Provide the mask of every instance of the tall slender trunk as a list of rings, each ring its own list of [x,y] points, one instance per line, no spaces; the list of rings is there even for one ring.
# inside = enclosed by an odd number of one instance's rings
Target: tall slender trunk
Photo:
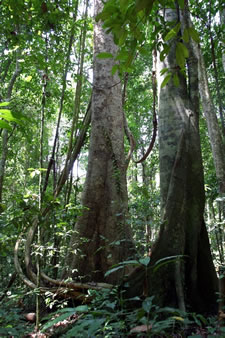
[[[201,50],[197,50],[197,45],[194,46],[196,55],[198,55],[199,59],[199,66],[198,70],[199,76],[199,86],[202,104],[204,114],[206,118],[207,126],[208,131],[212,150],[214,164],[216,172],[216,176],[219,184],[219,190],[221,194],[225,194],[225,153],[224,146],[221,134],[219,125],[209,87],[207,74],[203,57]]]
[[[223,8],[220,12],[220,23],[222,27],[223,27],[223,26],[225,23],[225,8]],[[222,55],[222,62],[224,71],[225,73],[225,53],[223,50]],[[223,41],[223,46],[225,46],[224,39]]]

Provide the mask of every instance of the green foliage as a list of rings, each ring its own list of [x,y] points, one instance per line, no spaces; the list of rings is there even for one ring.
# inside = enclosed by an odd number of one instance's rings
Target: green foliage
[[[34,323],[28,323],[25,321],[23,309],[18,307],[19,302],[26,293],[27,300],[31,300],[29,296],[25,291],[27,290],[21,289],[19,293],[17,288],[17,290],[13,288],[13,291],[8,291],[7,296],[5,299],[1,301],[0,306],[0,337],[12,337],[10,336],[18,337],[22,337],[30,332],[34,329]],[[30,305],[26,304],[28,310]]]
[[[168,32],[164,38],[164,41],[168,41],[176,37],[178,33],[179,32],[181,27],[181,23],[180,22]]]
[[[4,120],[0,120],[0,128],[6,129],[10,131],[12,131],[12,126],[5,122],[5,121],[9,122],[13,122],[21,125],[24,122],[22,121],[26,118],[20,113],[12,112],[10,109],[0,108],[0,118]],[[1,104],[0,102],[0,107],[4,107],[9,105],[11,103],[7,102],[2,102]]]
[[[187,313],[174,308],[167,307],[161,308],[157,307],[154,303],[154,297],[147,297],[141,303],[141,307],[134,309],[126,308],[127,301],[130,305],[140,299],[136,298],[125,300],[115,287],[113,290],[91,291],[90,295],[94,298],[90,305],[84,305],[73,308],[64,308],[48,316],[52,318],[47,323],[43,325],[41,331],[47,333],[49,328],[62,320],[67,319],[68,323],[68,331],[60,336],[67,338],[70,337],[96,337],[100,336],[109,337],[118,337],[127,336],[133,334],[143,334],[152,337],[159,335],[163,337],[171,336],[177,334],[188,337],[201,332],[212,334],[222,334],[224,328],[218,328],[216,318],[205,318],[204,316],[194,313]],[[71,328],[70,320],[75,320]],[[47,318],[43,318],[45,321]]]
[[[0,100],[6,101],[8,88],[16,68],[16,63],[20,63],[21,73],[16,80],[10,102],[0,102],[0,128],[4,128],[11,132],[8,142],[8,152],[3,191],[3,200],[0,206],[1,295],[8,282],[8,278],[14,270],[13,263],[13,250],[15,242],[20,233],[28,229],[32,222],[33,216],[38,214],[38,185],[40,174],[45,174],[51,154],[60,101],[67,50],[71,29],[74,28],[74,42],[68,68],[69,72],[66,82],[62,122],[59,135],[57,155],[55,159],[54,175],[58,178],[65,162],[74,110],[74,93],[77,82],[82,79],[83,83],[80,108],[80,115],[76,117],[76,133],[82,126],[82,118],[85,114],[92,87],[90,72],[92,65],[92,38],[93,24],[92,19],[87,19],[87,31],[84,67],[84,74],[80,75],[77,71],[80,65],[80,38],[85,21],[80,13],[75,19],[77,1],[43,2],[35,0],[27,1],[6,0],[0,3],[0,17],[1,21],[0,48],[1,61],[0,70]],[[152,133],[152,114],[153,100],[152,75],[152,50],[156,48],[160,53],[160,58],[162,62],[169,53],[173,39],[177,40],[176,45],[176,61],[180,68],[184,68],[189,54],[186,45],[191,39],[198,43],[201,41],[208,72],[213,99],[218,109],[218,99],[211,55],[210,32],[214,38],[219,79],[219,85],[224,95],[224,73],[222,65],[223,45],[222,35],[224,28],[216,19],[223,3],[216,1],[212,7],[209,1],[190,2],[190,7],[195,23],[195,27],[186,27],[180,32],[180,23],[173,23],[174,27],[165,23],[158,10],[164,6],[174,6],[174,1],[122,0],[111,0],[106,2],[104,9],[97,19],[104,21],[104,27],[113,33],[115,42],[120,46],[115,60],[119,62],[112,69],[112,75],[119,71],[123,85],[122,73],[129,73],[124,108],[130,128],[137,144],[133,157],[137,161],[148,147]],[[197,326],[212,335],[217,333],[217,322],[215,318],[205,318],[197,314],[184,314],[175,309],[160,309],[155,306],[152,298],[144,299],[141,308],[130,311],[123,307],[126,301],[116,291],[112,292],[94,293],[95,298],[92,304],[84,307],[58,310],[59,316],[42,325],[45,331],[65,318],[78,315],[79,319],[66,337],[105,336],[126,336],[134,326],[144,325],[149,336],[185,330],[186,325]],[[83,211],[79,203],[83,184],[83,177],[87,164],[88,137],[79,164],[83,172],[75,177],[74,171],[71,187],[71,194],[68,201],[69,184],[63,188],[62,194],[57,200],[53,199],[54,177],[50,176],[49,185],[43,199],[43,205],[51,208],[47,218],[41,219],[42,245],[32,247],[32,261],[35,262],[35,255],[41,254],[43,271],[59,277],[65,266],[64,258],[68,250],[69,242],[74,224]],[[131,162],[127,172],[129,199],[129,216],[128,221],[132,228],[139,259],[122,262],[107,272],[106,276],[130,264],[147,266],[150,258],[145,256],[157,236],[160,224],[160,198],[158,178],[159,166],[157,143],[149,158],[143,163],[137,165]],[[218,198],[218,186],[204,117],[200,122],[202,149],[205,173],[205,181],[207,208],[205,217],[208,228],[213,256],[217,265],[221,264],[221,250],[224,246],[224,221],[220,219],[220,206]],[[21,336],[30,330],[21,319],[21,312],[11,302],[0,305],[0,335]],[[34,169],[31,176],[29,168],[40,168],[40,113],[43,108],[45,113],[43,156],[43,169]],[[179,70],[172,72],[165,68],[160,75],[165,75],[162,88],[170,82],[179,87]],[[58,305],[52,294],[47,294],[46,299],[48,307]],[[114,179],[119,183],[119,172],[115,162]],[[111,53],[100,53],[98,58],[112,58]],[[25,295],[26,292],[19,283],[14,287]],[[125,139],[125,152],[129,151],[129,143]],[[179,6],[184,8],[184,0],[178,0]],[[169,263],[161,259],[157,266]],[[208,19],[213,17],[210,29]],[[159,36],[164,37],[163,41],[158,41]],[[171,262],[175,261],[177,257],[172,257]]]
[[[109,270],[105,273],[105,277],[106,277],[112,273],[120,269],[125,268],[125,267],[130,265],[133,266],[147,266],[149,264],[150,260],[150,258],[148,257],[143,258],[138,260],[132,260],[120,262],[121,263],[112,266],[110,270]]]
[[[30,328],[28,329],[26,324],[24,320],[22,319],[21,310],[20,310],[16,308],[9,307],[11,308],[0,307],[0,336],[3,337],[10,337],[8,336],[20,337],[29,332]]]
[[[182,43],[180,42],[179,41],[176,45],[176,59],[177,63],[182,70],[185,66],[185,61],[187,57],[188,59],[189,53],[187,47]]]

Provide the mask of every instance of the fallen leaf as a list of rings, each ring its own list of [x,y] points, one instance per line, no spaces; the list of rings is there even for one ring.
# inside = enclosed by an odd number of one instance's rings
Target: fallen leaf
[[[141,326],[138,326],[130,330],[130,333],[134,333],[145,332],[149,331],[151,328],[151,326],[143,325],[139,325]]]

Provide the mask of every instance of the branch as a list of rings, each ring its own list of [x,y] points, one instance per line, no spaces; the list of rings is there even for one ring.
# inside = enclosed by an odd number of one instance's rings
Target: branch
[[[62,188],[68,177],[71,170],[72,170],[74,163],[76,160],[84,143],[87,131],[91,121],[91,103],[92,97],[89,102],[89,103],[86,114],[83,120],[82,125],[83,126],[76,140],[72,154],[68,163],[66,163],[64,168],[60,176],[54,193],[54,197],[57,197],[62,189]]]
[[[149,155],[152,150],[156,139],[157,131],[157,120],[155,115],[153,122],[153,133],[151,141],[149,146],[146,152],[143,157],[139,160],[137,161],[133,161],[136,163],[142,163]]]

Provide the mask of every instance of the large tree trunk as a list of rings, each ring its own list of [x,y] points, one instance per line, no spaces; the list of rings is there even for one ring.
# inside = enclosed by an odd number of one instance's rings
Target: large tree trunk
[[[126,220],[128,207],[127,200],[126,172],[124,148],[124,125],[122,107],[122,100],[120,79],[118,75],[112,75],[112,67],[114,63],[112,58],[101,59],[96,56],[100,53],[105,52],[115,55],[117,50],[111,34],[106,34],[102,27],[102,24],[99,22],[95,24],[94,33],[94,72],[92,106],[91,135],[88,162],[87,174],[83,194],[82,203],[84,207],[83,215],[79,218],[75,226],[70,247],[71,252],[68,256],[67,263],[70,269],[76,269],[77,272],[71,274],[74,278],[82,276],[86,280],[102,281],[104,278],[104,274],[113,264],[118,263],[132,254],[133,246],[131,232]],[[122,276],[122,272],[118,270],[118,273],[110,274],[107,280],[111,282],[117,282],[119,276]],[[95,15],[101,10],[102,4],[101,0],[95,0]]]
[[[135,272],[130,276],[129,281],[128,295],[132,296],[143,293],[142,283],[144,279],[144,294],[155,295],[155,301],[158,305],[178,307],[182,310],[189,309],[202,312],[214,312],[217,306],[216,299],[217,279],[212,260],[207,232],[203,217],[205,199],[203,173],[198,122],[199,115],[197,67],[197,61],[191,54],[188,64],[189,86],[188,90],[184,77],[178,72],[180,83],[179,87],[175,86],[172,80],[163,88],[159,90],[159,146],[162,223],[158,240],[153,248],[150,265],[147,272],[139,269],[139,273]],[[166,67],[174,74],[177,70],[175,49],[177,40],[172,40],[170,52],[163,62],[159,62],[159,73],[158,84],[160,88],[164,75],[160,77],[160,70]],[[180,255],[184,257],[161,266],[157,270],[153,267],[159,259]],[[164,9],[164,20],[178,22],[178,11],[170,9]]]

